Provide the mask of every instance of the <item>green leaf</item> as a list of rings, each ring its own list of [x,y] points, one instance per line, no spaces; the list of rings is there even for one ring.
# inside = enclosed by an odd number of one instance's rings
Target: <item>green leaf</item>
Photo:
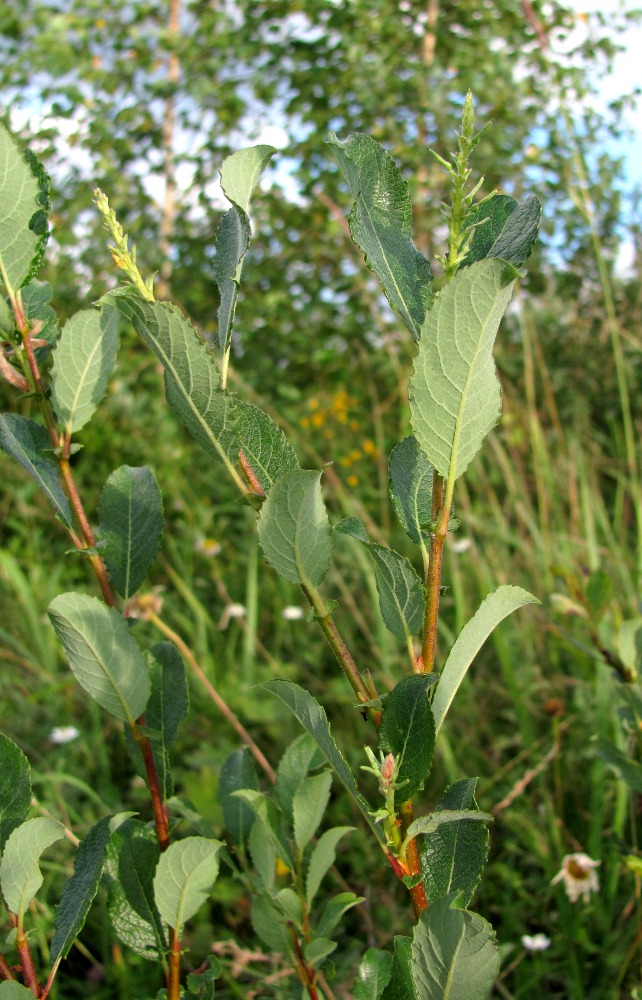
[[[591,573],[586,584],[586,598],[594,618],[597,619],[603,614],[611,598],[613,587],[613,581],[611,577],[602,570],[597,569]]]
[[[318,937],[314,939],[305,946],[303,951],[306,961],[317,967],[332,953],[336,950],[338,943],[327,938]]]
[[[299,464],[294,449],[279,426],[263,411],[249,403],[238,403],[235,411],[237,443],[238,449],[242,451],[266,495],[276,479],[284,473],[298,468]]]
[[[297,469],[281,475],[273,485],[258,517],[258,530],[259,540],[266,560],[280,575],[291,582],[314,588],[322,582],[330,565],[332,542],[330,527],[321,491],[321,473]]]
[[[120,826],[112,835],[108,845],[106,865],[106,880],[109,891],[108,914],[113,928],[119,939],[137,954],[149,960],[157,960],[166,952],[167,944],[164,929],[154,899],[153,880],[160,853],[155,831],[139,821],[131,819]]]
[[[125,465],[117,469],[108,477],[101,494],[99,506],[100,525],[99,536],[103,544],[101,551],[107,566],[113,585],[127,601],[141,586],[159,550],[163,525],[163,507],[161,494],[153,472],[147,467],[132,467]]]
[[[380,609],[385,625],[396,638],[406,642],[421,630],[425,607],[425,593],[421,580],[408,560],[395,551],[375,543],[369,543],[368,549],[373,561],[379,597]]]
[[[473,617],[464,627],[452,647],[445,665],[440,675],[432,706],[438,733],[458,689],[464,678],[469,667],[483,644],[496,626],[512,612],[527,604],[540,604],[539,600],[528,592],[519,587],[503,585],[486,597]]]
[[[331,131],[328,139],[355,200],[349,219],[352,238],[364,254],[366,263],[378,276],[389,301],[400,313],[416,341],[431,299],[431,275],[429,263],[415,247],[411,237],[412,205],[407,183],[393,160],[375,140],[364,134],[353,134],[342,142]]]
[[[275,695],[290,709],[307,731],[312,736],[348,792],[359,808],[379,843],[383,844],[383,837],[379,826],[373,821],[368,804],[359,791],[353,774],[340,752],[332,735],[324,709],[307,691],[290,681],[275,679],[260,686]]]
[[[319,767],[327,761],[313,738],[304,732],[287,748],[280,761],[277,770],[277,776],[274,790],[280,806],[285,815],[292,819],[292,804],[295,793],[309,771]]]
[[[64,885],[58,906],[55,911],[55,931],[50,950],[50,957],[53,964],[61,957],[66,957],[74,941],[82,929],[91,905],[96,894],[105,863],[107,848],[110,837],[110,816],[104,818],[92,827],[79,846],[74,863],[74,873]]]
[[[241,789],[259,790],[258,778],[252,757],[247,747],[232,752],[226,759],[221,768],[219,777],[218,796],[222,809],[225,826],[235,844],[241,844],[246,841],[255,818],[254,812],[248,804],[232,793]]]
[[[300,851],[304,849],[315,834],[322,819],[329,800],[332,781],[332,777],[329,771],[324,771],[319,774],[304,778],[296,792],[293,799],[293,817],[295,841]]]
[[[155,645],[143,655],[148,672],[151,688],[150,696],[145,709],[145,731],[148,731],[162,797],[166,801],[173,793],[173,783],[169,763],[169,750],[177,736],[180,723],[187,717],[189,710],[189,697],[184,663],[176,647],[171,642],[163,642]],[[138,774],[146,780],[148,776],[142,753],[131,732],[128,728],[125,733],[127,748]]]
[[[67,528],[73,528],[74,524],[68,499],[61,486],[57,466],[45,453],[52,451],[52,443],[45,428],[31,420],[16,414],[0,414],[0,449],[17,460],[20,465],[33,477],[52,504],[60,519]]]
[[[334,526],[334,531],[353,537],[365,543],[369,541],[366,529],[362,521],[357,516],[351,516],[343,519]]]
[[[328,900],[315,927],[315,933],[323,937],[329,937],[334,931],[340,922],[344,914],[355,906],[364,901],[365,897],[360,897],[351,892],[344,892],[336,895]]]
[[[642,794],[642,763],[628,756],[607,740],[598,740],[596,744],[596,754],[630,789],[638,794]]]
[[[234,438],[232,414],[233,406],[231,399],[220,388],[220,372],[214,356],[196,330],[175,305],[165,302],[146,302],[132,294],[112,294],[105,299],[114,304],[133,325],[136,331],[154,352],[165,369],[166,396],[171,407],[198,443],[207,453],[220,458],[229,466],[228,453],[232,450]]]
[[[224,194],[231,203],[238,206],[247,212],[252,191],[258,182],[261,174],[271,158],[278,151],[274,147],[267,145],[258,145],[237,151],[224,160],[220,170],[221,186]]]
[[[31,774],[29,762],[18,746],[6,736],[0,733],[0,852],[2,851],[11,833],[25,821],[31,802]]]
[[[248,839],[248,845],[252,862],[267,892],[273,894],[275,885],[276,875],[277,849],[275,845],[275,838],[266,834],[263,823],[258,820],[251,827]]]
[[[463,905],[468,905],[479,882],[488,857],[489,845],[488,830],[483,824],[465,821],[457,821],[443,825],[427,836],[420,850],[421,867],[424,887],[429,906],[441,897],[460,891]],[[474,795],[477,778],[458,780],[447,789],[437,809],[437,815],[441,812],[476,809],[477,805]]]
[[[1,1000],[33,1000],[33,995],[32,991],[16,982],[10,981],[0,983],[0,996]]]
[[[36,348],[36,357],[39,362],[47,356],[55,345],[60,334],[57,314],[50,304],[53,296],[53,290],[49,282],[39,281],[32,281],[21,289],[23,308],[28,321],[31,325],[40,320],[41,326],[37,334],[38,340],[47,340],[47,347]]]
[[[412,938],[397,935],[394,939],[394,951],[389,980],[381,995],[381,1000],[426,1000],[415,989],[412,974]]]
[[[460,907],[456,898],[451,896],[438,899],[422,916],[414,931],[412,947],[412,973],[418,997],[422,1000],[485,1000],[499,971],[499,951],[492,928],[483,918]]]
[[[274,898],[287,920],[300,930],[302,921],[302,905],[301,900],[295,890],[289,887],[285,887],[278,892]]]
[[[220,301],[218,313],[218,333],[219,343],[223,351],[228,350],[231,339],[236,301],[243,259],[250,245],[251,229],[247,214],[251,192],[258,181],[262,171],[276,151],[273,146],[259,145],[235,153],[225,159],[220,170],[222,191],[233,206],[221,217],[216,233],[214,267],[214,277],[219,289]]]
[[[421,450],[415,436],[409,436],[394,447],[389,458],[389,478],[391,499],[400,522],[411,539],[418,545],[424,537],[429,538],[429,531],[426,527],[431,522],[432,493],[434,470]]]
[[[306,882],[306,899],[310,907],[323,878],[335,861],[337,844],[347,834],[355,828],[344,826],[333,828],[324,832],[313,849],[309,861]]]
[[[642,660],[642,615],[623,622],[619,629],[617,636],[617,648],[619,656],[624,664],[635,676],[641,672]]]
[[[428,835],[446,825],[464,822],[492,822],[493,818],[491,814],[484,813],[476,809],[444,809],[416,819],[409,827],[406,836],[408,840],[420,835]]]
[[[477,226],[467,255],[460,267],[464,267],[486,258],[501,258],[512,264],[515,268],[520,268],[530,255],[538,236],[542,208],[536,197],[530,195],[521,205],[511,197],[503,195],[497,195],[468,215],[465,222],[465,229],[473,225]]]
[[[216,991],[215,982],[222,974],[222,968],[217,959],[209,959],[209,965],[204,970],[197,973],[189,973],[186,980],[188,992],[187,997],[196,1000],[215,1000]]]
[[[379,1000],[390,978],[392,962],[392,957],[389,953],[377,948],[369,948],[364,955],[358,969],[353,990],[353,1000]]]
[[[292,939],[280,909],[264,896],[253,898],[251,908],[251,918],[254,931],[268,948],[274,952],[289,956],[292,949]]]
[[[71,669],[81,686],[108,712],[131,725],[145,710],[151,691],[150,678],[139,647],[131,635],[127,624],[115,608],[108,607],[97,599],[74,593],[67,593],[55,598],[49,606],[48,613],[68,658]]]
[[[21,919],[26,909],[44,881],[39,866],[40,855],[51,845],[64,837],[64,828],[62,824],[48,817],[38,817],[27,821],[12,831],[5,845],[0,866],[0,886],[8,909]]]
[[[398,804],[412,798],[422,788],[431,768],[435,737],[434,717],[428,698],[428,691],[437,678],[430,674],[413,674],[404,678],[397,684],[384,703],[383,718],[379,732],[379,745],[384,754],[393,753],[399,763],[398,782],[408,781],[395,794],[395,802]]]
[[[498,421],[501,409],[500,387],[496,376],[492,350],[499,324],[510,299],[518,271],[502,260],[484,260],[460,272],[440,292],[425,321],[409,389],[412,426],[420,447],[438,472],[452,483],[464,472],[488,433]]]
[[[30,151],[21,154],[8,131],[0,124],[0,269],[5,286],[15,291],[35,274],[41,262],[48,237],[47,212],[49,207],[48,190],[48,179],[41,165]]]
[[[206,901],[219,870],[218,852],[223,845],[219,841],[193,836],[171,844],[161,856],[159,860],[153,882],[155,902],[162,919],[171,927],[178,929],[197,912]]]
[[[79,430],[90,420],[106,393],[108,384],[113,374],[119,345],[118,314],[114,308],[92,309],[77,312],[64,326],[54,354],[54,361],[51,374],[52,402],[57,416],[69,435]]]
[[[248,803],[255,813],[259,823],[263,830],[264,836],[273,843],[274,848],[279,857],[285,862],[290,869],[294,869],[294,862],[289,842],[282,830],[281,818],[273,802],[265,795],[259,791],[248,789],[241,789],[232,794]],[[256,833],[254,825],[251,832]]]

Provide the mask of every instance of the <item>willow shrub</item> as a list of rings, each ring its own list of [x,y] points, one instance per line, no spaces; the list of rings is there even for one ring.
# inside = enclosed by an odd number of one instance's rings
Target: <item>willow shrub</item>
[[[334,777],[353,799],[381,862],[407,887],[415,919],[411,932],[395,937],[393,955],[375,948],[365,951],[351,993],[358,1000],[453,997],[469,1000],[486,997],[498,972],[499,952],[490,924],[468,908],[487,859],[489,819],[476,805],[474,777],[447,787],[435,812],[415,816],[415,802],[430,774],[435,741],[470,664],[497,623],[535,597],[518,587],[502,586],[488,595],[456,640],[440,673],[434,668],[443,545],[453,520],[455,486],[500,417],[501,397],[492,354],[498,327],[537,235],[541,206],[532,196],[522,203],[495,193],[476,201],[479,185],[471,190],[469,158],[484,130],[475,133],[472,97],[467,97],[452,162],[441,161],[452,181],[442,289],[434,294],[430,264],[411,242],[411,200],[401,173],[383,149],[367,135],[328,138],[355,201],[348,221],[353,238],[411,333],[416,358],[408,392],[413,434],[397,444],[389,458],[390,491],[398,519],[417,549],[416,565],[392,549],[371,540],[363,523],[353,516],[331,525],[323,497],[323,470],[301,469],[294,449],[271,416],[227,391],[227,380],[236,297],[251,234],[248,211],[251,192],[275,150],[263,145],[236,152],[221,165],[222,188],[230,204],[216,231],[215,277],[219,293],[218,350],[210,348],[176,305],[155,299],[153,276],[145,279],[104,194],[95,192],[123,283],[92,308],[77,312],[60,331],[41,284],[33,282],[47,243],[48,181],[34,156],[20,154],[8,132],[0,130],[0,269],[6,298],[0,300],[1,374],[21,394],[32,397],[36,419],[8,412],[0,417],[0,447],[38,481],[73,543],[93,570],[101,596],[63,592],[47,610],[75,679],[103,710],[120,721],[133,768],[146,779],[152,819],[129,813],[100,817],[76,849],[74,869],[57,902],[48,965],[38,970],[30,946],[31,902],[42,887],[40,856],[69,832],[52,816],[31,815],[30,766],[22,751],[5,736],[0,737],[0,883],[12,933],[0,961],[0,998],[47,997],[103,880],[114,938],[162,968],[167,998],[214,996],[221,968],[216,960],[190,973],[183,947],[184,927],[205,904],[221,865],[246,888],[255,932],[299,981],[301,997],[325,997],[337,929],[345,912],[361,903],[355,893],[319,891],[349,826],[320,830]],[[246,746],[225,761],[218,783],[227,843],[203,835],[199,818],[183,810],[181,826],[170,766],[170,748],[189,711],[184,659],[171,641],[141,649],[132,611],[162,542],[162,495],[151,469],[122,466],[110,475],[102,491],[95,528],[76,487],[70,462],[77,432],[93,418],[113,374],[122,322],[130,324],[164,367],[167,402],[212,462],[231,476],[255,526],[264,558],[277,574],[300,587],[310,608],[310,643],[322,632],[372,729],[362,769],[373,776],[359,781],[332,735],[323,706],[302,686],[287,680],[270,680],[258,695],[279,698],[305,730],[285,752],[275,772],[266,761],[262,783]],[[376,677],[347,648],[323,588],[339,534],[345,545],[364,545],[373,563],[383,621],[399,643],[407,668],[391,691],[379,690]]]

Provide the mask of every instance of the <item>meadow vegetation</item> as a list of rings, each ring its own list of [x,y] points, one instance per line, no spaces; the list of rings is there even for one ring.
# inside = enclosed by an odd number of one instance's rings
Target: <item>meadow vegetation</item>
[[[410,331],[364,264],[346,219],[352,203],[348,174],[331,166],[323,139],[330,126],[342,140],[351,132],[368,132],[393,158],[407,179],[413,204],[413,239],[432,264],[436,290],[447,286],[449,259],[433,263],[448,239],[440,202],[450,203],[450,178],[428,148],[449,159],[466,91],[474,83],[478,121],[496,120],[477,143],[472,180],[485,175],[478,199],[498,188],[520,201],[533,191],[544,205],[540,242],[518,284],[493,350],[502,388],[503,416],[456,487],[452,525],[444,547],[435,671],[487,594],[504,585],[522,588],[542,601],[500,623],[476,657],[440,732],[427,788],[417,799],[423,813],[434,813],[446,787],[479,775],[474,799],[490,815],[490,852],[472,907],[494,926],[502,962],[490,996],[598,999],[642,996],[642,860],[638,851],[642,690],[637,685],[642,653],[642,414],[636,389],[640,376],[640,231],[634,203],[606,140],[626,101],[598,115],[589,105],[587,78],[613,45],[598,18],[573,58],[555,55],[556,40],[571,32],[573,16],[558,5],[545,15],[538,5],[236,4],[237,17],[207,5],[167,4],[162,17],[141,4],[73,4],[57,14],[38,3],[22,21],[13,3],[2,26],[4,123],[22,137],[52,171],[52,244],[35,279],[23,289],[28,315],[51,346],[67,318],[116,287],[101,216],[90,189],[98,184],[136,247],[144,277],[157,270],[156,299],[171,298],[225,354],[221,306],[231,291],[212,260],[223,204],[212,185],[227,155],[251,141],[256,109],[277,106],[291,130],[287,172],[266,157],[266,180],[251,198],[252,242],[244,260],[228,374],[228,388],[262,409],[285,431],[303,469],[324,470],[324,497],[331,523],[389,546],[422,570],[422,556],[400,522],[389,488],[389,454],[412,430],[408,386],[416,351]],[[115,468],[150,466],[162,495],[163,547],[136,597],[117,585],[146,650],[161,640],[176,643],[188,670],[190,711],[171,748],[174,818],[179,842],[187,836],[227,840],[234,827],[248,823],[250,800],[230,807],[235,765],[252,786],[249,746],[258,758],[262,789],[301,730],[298,720],[261,686],[280,679],[302,685],[322,706],[360,787],[375,801],[376,780],[360,769],[367,724],[296,582],[278,575],[252,527],[256,513],[238,502],[238,488],[205,456],[167,405],[158,358],[121,322],[118,366],[94,420],[79,430],[82,449],[67,457],[86,511],[95,530],[104,519],[104,486]],[[101,818],[131,810],[145,823],[153,817],[144,769],[123,739],[123,727],[76,683],[46,609],[68,592],[101,595],[90,559],[74,551],[46,496],[10,455],[0,454],[0,727],[32,763],[32,817],[53,817],[80,841]],[[319,832],[356,827],[337,842],[322,899],[346,893],[336,948],[324,965],[318,996],[358,997],[354,976],[367,948],[392,954],[394,936],[411,934],[414,918],[407,887],[374,857],[378,849],[350,796],[336,779]],[[270,935],[229,850],[207,900],[186,925],[183,982],[194,996],[299,996],[287,946]],[[385,626],[375,570],[367,546],[336,534],[325,590],[350,653],[375,676],[380,696],[410,671],[408,646]],[[62,963],[50,997],[153,997],[168,979],[114,936],[108,910],[108,868],[79,939]],[[56,844],[42,858],[45,885],[30,909],[30,948],[42,970],[48,968],[55,905],[73,868],[73,853]],[[0,381],[0,410],[21,418],[36,418],[37,403],[22,386]],[[590,890],[574,900],[571,875],[556,880],[565,859]],[[289,886],[286,863],[276,847],[262,859]],[[185,972],[212,960],[216,985],[205,975],[187,984]],[[165,182],[160,207],[144,178],[155,175]],[[57,120],[72,122],[62,158]],[[620,246],[634,248],[626,271],[617,265]],[[39,94],[39,115],[19,116]]]

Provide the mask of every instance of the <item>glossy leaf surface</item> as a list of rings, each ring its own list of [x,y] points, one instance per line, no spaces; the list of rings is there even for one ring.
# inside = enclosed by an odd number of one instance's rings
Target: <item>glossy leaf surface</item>
[[[429,532],[426,526],[430,524],[434,470],[419,446],[416,438],[411,435],[403,440],[392,449],[389,461],[389,471],[390,491],[393,504],[400,522],[411,539],[418,544],[423,537],[429,537]]]
[[[467,255],[461,266],[467,266],[477,261],[487,258],[500,258],[506,260],[516,268],[520,268],[530,255],[538,236],[542,208],[537,198],[531,195],[520,204],[510,196],[497,194],[477,210],[471,213],[466,220],[466,228],[475,225],[476,229]]]
[[[150,696],[145,709],[145,731],[149,736],[161,793],[163,800],[169,798],[174,790],[169,761],[169,751],[177,736],[180,724],[187,716],[189,711],[189,699],[185,668],[181,655],[171,642],[163,642],[156,644],[144,653],[144,660],[148,671],[151,688]],[[127,748],[138,774],[147,781],[148,777],[142,753],[128,728],[125,733]]]
[[[51,961],[55,962],[59,957],[66,957],[75,939],[81,931],[94,898],[96,894],[105,863],[107,848],[110,836],[110,817],[105,817],[92,827],[78,848],[74,862],[74,872],[64,885],[60,901],[55,910],[55,931],[50,950]]]
[[[7,454],[11,455],[34,479],[52,504],[61,521],[69,528],[73,528],[73,519],[68,499],[61,486],[57,467],[52,458],[52,443],[45,428],[31,420],[16,414],[7,413],[0,415],[0,448]]]
[[[167,949],[166,935],[154,899],[153,880],[160,853],[154,830],[137,820],[129,819],[113,833],[108,845],[106,867],[106,879],[109,891],[108,913],[113,929],[120,940],[137,954],[149,960],[157,960]]]
[[[272,680],[260,686],[276,695],[293,713],[315,741],[350,795],[357,805],[378,841],[382,843],[382,834],[378,825],[373,822],[369,805],[359,791],[353,774],[340,752],[332,735],[324,708],[306,691],[292,682],[284,680]]]
[[[364,254],[366,263],[377,275],[392,306],[399,311],[414,338],[418,339],[431,296],[431,275],[429,263],[413,244],[411,236],[412,208],[407,183],[393,160],[375,140],[364,134],[353,134],[342,142],[331,132],[328,139],[355,200],[349,219],[352,238]]]
[[[27,817],[31,801],[31,772],[27,758],[17,745],[5,735],[0,733],[0,852],[3,850],[9,836]]]
[[[99,537],[103,544],[101,551],[107,565],[113,585],[126,600],[136,592],[143,582],[159,550],[163,525],[163,509],[162,498],[154,475],[148,467],[132,467],[124,465],[113,472],[108,478],[101,494],[99,509],[100,522]]]
[[[441,897],[460,891],[462,903],[467,906],[479,882],[488,857],[489,845],[488,831],[484,824],[460,820],[442,825],[425,837],[420,849],[420,857],[424,888],[429,905]],[[437,813],[458,810],[469,810],[478,808],[474,796],[477,778],[458,780],[447,789],[437,809]]]
[[[232,793],[241,789],[258,790],[259,786],[257,773],[251,756],[247,747],[232,752],[223,763],[219,776],[218,795],[226,828],[233,841],[237,844],[244,843],[247,839],[255,818],[254,812],[248,804]]]
[[[434,718],[428,698],[428,692],[436,678],[429,674],[413,674],[402,679],[385,700],[383,718],[379,733],[379,745],[384,754],[394,753],[399,765],[397,782],[406,782],[395,794],[396,804],[409,800],[421,789],[431,769],[435,738]]]
[[[377,948],[369,948],[363,957],[358,969],[353,990],[353,1000],[379,1000],[390,977],[392,957],[389,953]]]

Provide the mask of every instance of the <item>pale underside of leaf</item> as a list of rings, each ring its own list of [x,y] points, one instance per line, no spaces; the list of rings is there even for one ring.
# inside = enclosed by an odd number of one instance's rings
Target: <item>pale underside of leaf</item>
[[[152,349],[165,369],[167,401],[200,445],[207,451],[230,465],[228,454],[233,448],[233,403],[220,388],[220,373],[215,359],[196,330],[176,307],[166,302],[147,303],[131,294],[122,294],[112,298],[114,303],[133,324],[137,332]]]
[[[150,694],[150,679],[139,648],[131,635],[127,624],[115,608],[109,608],[95,598],[75,593],[68,593],[55,598],[49,606],[48,613],[68,658],[72,670],[78,681],[100,705],[116,717],[131,724],[143,713]]]
[[[517,273],[512,266],[501,260],[484,260],[460,272],[440,293],[426,318],[410,384],[410,402],[413,430],[424,453],[440,474],[452,483],[464,472],[479,449],[485,437],[498,421],[501,409],[501,396],[492,355],[492,350],[499,324],[510,299]]]
[[[432,705],[436,726],[438,732],[470,665],[483,644],[496,626],[512,612],[527,604],[540,604],[539,600],[528,592],[519,587],[504,585],[486,597],[473,617],[464,627],[457,638],[450,652],[439,679]]]
[[[34,217],[41,211],[42,189],[38,179],[18,149],[8,131],[0,123],[0,265],[12,290],[17,290],[28,277],[35,261],[40,255],[40,247],[45,237],[32,229]]]
[[[64,326],[54,354],[54,362],[51,375],[53,404],[59,420],[64,423],[68,434],[80,430],[90,419],[106,393],[109,380],[114,371],[119,343],[117,311],[111,307],[101,310],[91,309],[83,310],[72,316]]]

